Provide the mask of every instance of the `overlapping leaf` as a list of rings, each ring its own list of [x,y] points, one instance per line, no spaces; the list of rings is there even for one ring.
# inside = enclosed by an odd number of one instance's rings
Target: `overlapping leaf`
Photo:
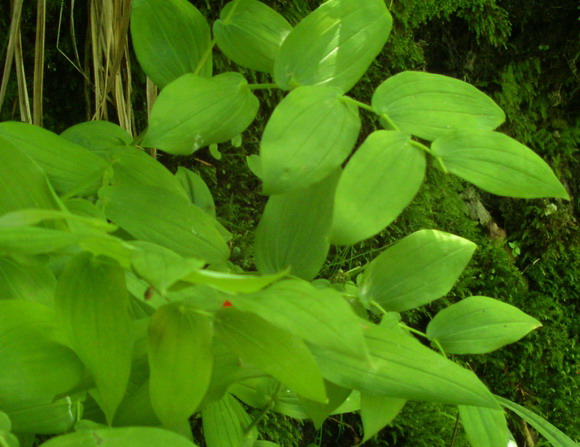
[[[491,298],[480,296],[471,296],[440,311],[431,321],[427,327],[427,334],[429,338],[438,342],[446,352],[457,354],[475,354],[491,352],[507,344],[515,342],[533,330],[541,326],[540,322],[511,305]]]
[[[361,407],[360,412],[364,430],[364,436],[363,443],[367,441],[374,436],[387,425],[392,422],[402,409],[407,400],[382,395],[378,395],[361,392]]]
[[[505,121],[505,115],[492,99],[470,84],[447,76],[422,72],[406,71],[391,77],[382,83],[376,90],[372,99],[372,105],[377,113],[386,115],[388,119],[401,130],[427,140],[432,140],[449,134],[458,129],[476,129],[493,130]]]
[[[213,25],[214,36],[217,44],[227,57],[242,66],[264,72],[273,73],[274,59],[282,43],[292,28],[285,18],[265,4],[256,0],[238,0],[229,3],[222,9],[219,20],[215,21]]]
[[[425,155],[413,145],[409,135],[395,131],[376,131],[369,136],[348,162],[340,178],[335,195],[330,243],[349,246],[376,234],[392,222],[410,202],[419,189],[425,174]]]
[[[335,87],[300,87],[289,93],[276,107],[265,128],[260,145],[261,176],[264,183],[263,189],[266,194],[280,194],[294,190],[301,189],[320,181],[341,165],[351,152],[358,136],[361,124],[357,108],[341,101],[341,91]]]
[[[392,28],[392,19],[383,0],[329,0],[305,17],[285,39],[275,60],[274,77],[277,84],[285,89],[306,85],[324,85],[338,87],[343,93],[351,89],[362,76],[383,47]]]
[[[146,147],[155,147],[174,155],[187,155],[209,144],[225,142],[240,134],[249,126],[256,116],[259,106],[259,101],[248,87],[247,82],[241,74],[231,72],[221,74],[211,78],[188,74],[181,76],[166,87],[160,94],[153,107],[148,129],[142,144]]]
[[[182,166],[179,166],[175,175],[176,180],[177,180],[189,199],[193,203],[213,217],[216,217],[215,204],[211,192],[206,184],[200,176],[192,171]]]
[[[77,124],[68,128],[60,134],[61,137],[86,148],[90,150],[101,157],[106,158],[110,151],[115,148],[131,146],[133,139],[126,130],[115,124],[107,121],[94,120]]]
[[[461,405],[459,407],[460,418],[463,426],[472,447],[487,447],[508,446],[509,432],[504,412],[503,410]]]
[[[420,230],[402,239],[386,250],[368,265],[364,273],[360,289],[362,297],[368,301],[374,300],[385,309],[391,311],[400,311],[414,308],[441,297],[449,291],[469,261],[476,247],[474,243],[460,237],[447,233],[434,230]]]
[[[307,280],[313,279],[319,271],[326,258],[330,246],[327,238],[330,230],[334,192],[338,178],[338,170],[324,180],[305,189],[284,194],[271,196],[268,201],[256,232],[255,245],[255,252],[256,264],[260,272],[272,274],[290,268],[291,274]]]
[[[442,163],[449,172],[456,175],[486,191],[503,196],[523,198],[558,197],[570,200],[567,191],[557,178],[549,165],[530,149],[504,134],[488,131],[477,131],[473,130],[453,133],[438,139],[432,144],[432,152]]]
[[[133,45],[140,65],[148,76],[161,88],[183,75],[187,73],[195,73],[204,76],[211,76],[212,70],[211,43],[211,35],[209,26],[205,18],[194,5],[185,0],[165,0],[161,2],[154,0],[134,0],[132,4],[131,21],[131,33]]]
[[[245,431],[249,426],[251,422],[250,418],[237,400],[228,393],[223,398],[206,406],[202,412],[202,417],[204,436],[207,447],[252,447],[257,437],[257,431],[255,427],[246,434]]]
[[[117,265],[94,258],[89,253],[81,253],[70,260],[60,277],[57,287],[55,304],[59,318],[68,336],[68,341],[87,368],[96,384],[102,409],[110,422],[124,394],[128,382],[131,364],[131,355],[133,347],[133,323],[129,314],[129,299],[126,289],[124,271]]]
[[[5,408],[9,413],[12,423],[14,432],[19,433],[51,435],[60,434],[71,430],[78,417],[79,402],[68,397],[63,398],[55,401],[52,397],[46,397],[44,398],[30,400],[13,408]]]
[[[53,273],[47,266],[41,265],[25,265],[6,258],[0,258],[0,300],[5,299],[18,299],[34,301],[48,306],[52,306],[54,299],[54,293],[56,285],[56,280]]]
[[[209,385],[212,365],[212,331],[210,319],[196,312],[196,309],[181,303],[175,303],[159,308],[150,320],[148,341],[149,351],[151,404],[162,423],[170,427],[187,420],[194,412],[202,400]]]

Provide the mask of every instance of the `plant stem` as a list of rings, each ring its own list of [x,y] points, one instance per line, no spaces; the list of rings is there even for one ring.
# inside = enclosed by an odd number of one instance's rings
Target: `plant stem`
[[[432,155],[432,152],[430,148],[426,146],[421,143],[414,140],[411,140],[410,144],[415,147],[423,151]]]
[[[400,322],[398,323],[399,327],[400,327],[408,331],[424,338],[427,338],[428,340],[428,336],[425,333],[406,325],[406,324]]]
[[[201,70],[201,69],[209,57],[216,43],[215,39],[212,39],[209,45],[196,66],[194,71],[193,72],[194,75],[198,75]],[[231,8],[234,9],[235,6]]]
[[[252,90],[269,89],[278,88],[277,84],[273,83],[259,83],[255,84],[249,84],[248,87],[251,91]]]
[[[248,436],[251,432],[257,425],[260,420],[271,410],[274,408],[276,400],[280,391],[283,385],[278,381],[269,401],[265,407],[261,410],[257,417],[253,419],[244,432],[244,436]]]
[[[381,113],[380,116],[386,123],[388,127],[392,130],[399,130],[398,126],[397,126],[394,124],[386,113]]]
[[[359,101],[347,96],[342,96],[340,99],[341,102],[348,103],[352,104],[358,107],[369,111],[376,114],[376,111],[369,105]]]

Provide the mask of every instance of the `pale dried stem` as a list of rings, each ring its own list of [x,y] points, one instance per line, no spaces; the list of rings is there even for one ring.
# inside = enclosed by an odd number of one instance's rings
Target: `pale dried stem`
[[[35,53],[34,66],[33,89],[33,112],[32,121],[34,125],[42,126],[43,122],[43,106],[42,108],[43,96],[44,66],[45,40],[46,8],[46,0],[37,0],[37,15],[36,32]]]
[[[17,78],[19,105],[21,121],[28,123],[32,122],[31,110],[30,105],[23,60],[22,43],[20,29],[18,29],[14,51],[14,59]]]
[[[2,81],[0,85],[0,109],[1,111],[5,97],[6,91],[10,77],[12,65],[14,58],[17,36],[19,32],[23,0],[13,0],[12,5],[12,12],[8,42],[2,77]]]

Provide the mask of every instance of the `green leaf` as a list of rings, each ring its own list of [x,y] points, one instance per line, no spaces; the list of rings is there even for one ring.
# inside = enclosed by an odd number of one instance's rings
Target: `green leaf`
[[[303,190],[295,191],[280,195],[275,195],[269,198],[256,231],[255,244],[255,260],[259,271],[263,273],[275,273],[289,268],[292,274],[306,280],[311,280],[317,275],[325,260],[330,246],[326,238],[330,230],[333,198],[339,172],[336,171],[326,179]]]
[[[231,301],[236,308],[245,311],[254,313],[265,320],[298,336],[308,343],[339,352],[358,358],[363,362],[368,362],[368,355],[359,319],[355,314],[350,306],[340,293],[332,289],[318,289],[305,281],[293,280],[286,280],[274,284],[265,290],[255,295],[247,296],[232,297]]]
[[[286,38],[275,59],[274,72],[275,81],[281,88],[289,89],[302,85],[325,85],[338,87],[343,93],[350,90],[362,76],[384,46],[392,27],[392,19],[383,0],[331,0],[324,3],[302,20]]]
[[[7,409],[11,418],[14,432],[19,433],[30,433],[34,434],[51,435],[60,434],[71,430],[78,417],[79,402],[67,397],[54,401],[52,397],[47,397],[25,402],[21,405]]]
[[[59,209],[45,173],[26,153],[0,136],[0,215],[15,210],[27,208]]]
[[[134,49],[139,63],[147,75],[161,88],[188,72],[211,77],[212,69],[211,46],[211,35],[209,25],[204,17],[195,6],[185,0],[165,0],[161,2],[154,0],[134,0],[132,4],[131,21],[131,35]]]
[[[202,418],[204,437],[207,447],[252,447],[257,437],[257,431],[255,428],[246,434],[245,431],[249,427],[251,420],[238,401],[228,393],[223,398],[206,406],[202,412]]]
[[[95,382],[100,396],[99,403],[110,423],[125,391],[129,377],[133,344],[133,323],[129,315],[129,299],[126,289],[124,271],[118,266],[93,257],[87,253],[81,253],[72,258],[66,266],[59,279],[56,292],[56,309],[62,325],[68,336],[68,341],[87,368]]]
[[[184,257],[198,258],[213,263],[223,262],[227,259],[229,251],[225,241],[216,228],[217,222],[200,209],[181,196],[174,195],[165,189],[151,186],[124,185],[101,189],[101,196],[106,216],[136,238],[161,245]]]
[[[293,28],[285,18],[268,6],[256,0],[239,0],[227,3],[220,13],[220,19],[214,22],[213,27],[214,37],[219,48],[227,57],[242,66],[255,70],[269,73],[273,73],[274,59],[283,41]]]
[[[0,349],[0,408],[16,407],[27,401],[44,398],[51,400],[55,395],[67,392],[79,383],[83,374],[83,367],[76,355],[68,348],[58,342],[53,310],[45,306],[31,301],[15,300],[0,300],[0,338],[2,342]]]
[[[0,411],[0,432],[9,432],[11,431],[11,427],[12,425],[9,416],[4,412]]]
[[[182,281],[194,284],[207,284],[212,286],[213,288],[227,292],[248,293],[256,292],[276,281],[288,275],[288,271],[283,271],[270,275],[263,275],[259,276],[255,275],[230,273],[207,270],[196,270],[181,278]]]
[[[150,319],[148,340],[149,352],[151,404],[164,426],[170,427],[187,420],[195,411],[202,400],[209,385],[212,366],[212,333],[211,320],[197,312],[197,309],[182,303],[172,303],[158,309]]]
[[[511,197],[526,198],[557,197],[569,200],[569,195],[548,164],[530,149],[504,134],[487,131],[467,131],[454,133],[436,140],[432,146],[432,154],[439,159],[447,171],[458,176],[484,190],[494,194]]]
[[[421,150],[414,147],[409,135],[395,131],[376,131],[369,135],[348,162],[340,178],[336,191],[330,240],[332,244],[347,245],[354,244],[374,235],[393,222],[396,218],[411,201],[421,186],[425,173],[425,157]]]
[[[215,323],[217,336],[225,343],[227,347],[242,358],[266,372],[303,397],[319,402],[326,403],[326,398],[324,384],[317,365],[309,350],[301,339],[251,313],[243,312],[233,308],[226,308],[218,312]]]
[[[304,188],[322,180],[343,163],[351,152],[358,136],[361,124],[357,108],[352,105],[341,102],[341,90],[331,87],[301,87],[290,92],[276,107],[265,128],[260,145],[261,175],[264,184],[263,189],[265,194],[280,194]]]
[[[249,88],[246,79],[238,73],[221,73],[211,79],[189,74],[184,75],[174,81],[161,91],[153,107],[148,129],[142,144],[146,147],[155,147],[175,155],[188,155],[209,144],[225,142],[238,135],[250,125],[256,116],[259,106],[259,101]]]
[[[328,397],[328,403],[324,404],[301,398],[300,403],[308,416],[313,422],[316,429],[320,429],[325,420],[341,406],[349,396],[352,390],[339,386],[331,382],[325,380],[326,393]]]
[[[68,128],[60,134],[61,137],[86,148],[90,150],[101,157],[106,158],[110,151],[115,148],[129,146],[133,143],[133,138],[126,130],[111,122],[106,121],[94,120],[80,123]]]
[[[471,447],[489,447],[508,446],[509,436],[509,432],[505,416],[504,411],[487,408],[459,405],[460,418],[470,443]]]
[[[364,434],[363,443],[367,441],[374,436],[387,425],[390,424],[401,411],[406,402],[406,399],[395,398],[387,396],[370,394],[365,392],[361,392],[361,407],[360,412],[364,430]]]
[[[449,292],[455,282],[469,261],[476,247],[474,243],[458,236],[435,230],[420,230],[402,239],[386,250],[368,265],[364,273],[360,289],[361,296],[368,302],[375,301],[388,311],[401,311],[415,308],[439,298]]]
[[[35,255],[48,253],[60,250],[79,241],[80,236],[67,232],[35,227],[25,227],[17,226],[15,227],[0,227],[0,255]]]
[[[81,193],[87,195],[94,194],[100,186],[100,174],[108,163],[97,155],[85,148],[42,128],[22,122],[2,122],[0,126],[0,136],[11,143],[35,161],[45,172],[55,190],[59,193],[64,193],[80,187],[82,184]]]
[[[17,299],[34,301],[51,307],[53,303],[56,284],[56,280],[53,273],[47,266],[41,265],[25,265],[6,258],[0,258],[0,300],[5,299]]]
[[[495,396],[499,403],[503,406],[516,414],[533,427],[551,443],[553,447],[577,447],[578,445],[564,433],[544,419],[535,413],[509,400],[499,396]]]
[[[481,296],[473,296],[464,299],[440,311],[428,324],[426,333],[430,339],[436,341],[447,353],[458,354],[478,354],[490,352],[517,341],[533,330],[541,326],[540,322],[513,306],[495,299]]]
[[[482,382],[470,371],[434,352],[406,333],[377,326],[361,319],[361,324],[365,324],[366,341],[371,357],[371,368],[353,357],[314,346],[311,348],[325,378],[341,386],[376,395],[383,395],[395,398],[411,400],[432,401],[451,404],[459,404],[498,408],[497,402]]]
[[[180,196],[187,197],[179,182],[171,172],[162,164],[145,152],[136,148],[127,146],[111,151],[111,155],[113,170],[113,185],[149,185],[164,188],[173,193]]]
[[[505,114],[493,100],[475,87],[463,81],[442,75],[423,72],[405,71],[389,78],[377,88],[372,98],[372,106],[378,114],[385,115],[389,121],[403,131],[427,140],[432,140],[453,133],[456,129],[482,130],[493,130],[505,121]]]
[[[113,428],[84,430],[51,439],[41,445],[41,447],[157,447],[161,446],[182,447],[195,447],[195,444],[184,437],[176,433],[158,428],[152,427],[124,427],[122,428]]]
[[[0,218],[0,227],[6,227],[27,226],[36,225],[42,222],[58,220],[67,220],[67,223],[72,224],[79,222],[87,226],[102,232],[111,232],[117,230],[117,227],[108,223],[100,217],[96,218],[89,216],[84,216],[64,211],[32,208],[30,209],[22,209],[4,214]]]
[[[215,204],[211,193],[207,185],[198,174],[182,166],[179,166],[175,175],[175,177],[192,203],[196,205],[211,216],[216,218]]]

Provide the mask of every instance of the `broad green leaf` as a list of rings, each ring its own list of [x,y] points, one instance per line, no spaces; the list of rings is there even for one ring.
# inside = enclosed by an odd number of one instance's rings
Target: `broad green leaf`
[[[111,152],[112,165],[113,169],[113,185],[147,185],[161,187],[177,195],[187,197],[182,187],[173,174],[163,165],[154,158],[145,152],[136,148],[127,146],[115,150]]]
[[[211,36],[209,25],[204,17],[194,5],[185,0],[165,0],[161,2],[154,0],[134,0],[132,4],[131,21],[131,34],[133,46],[140,65],[146,74],[161,88],[188,72],[211,77],[212,69]]]
[[[66,397],[53,402],[53,397],[46,397],[44,398],[27,401],[21,405],[7,409],[12,421],[13,431],[17,433],[27,433],[48,435],[60,434],[71,430],[78,417],[79,401],[73,401],[70,397]]]
[[[240,310],[254,313],[265,320],[298,336],[307,342],[331,350],[335,350],[359,359],[363,362],[368,362],[368,355],[359,319],[355,314],[350,306],[340,293],[332,289],[318,289],[305,281],[291,280],[285,280],[274,284],[265,290],[254,295],[246,296],[232,297],[231,302]]]
[[[2,122],[0,126],[0,137],[8,141],[35,161],[45,172],[55,190],[59,193],[64,193],[79,188],[84,195],[94,194],[100,185],[100,172],[104,170],[107,164],[105,160],[85,148],[42,128],[22,122]]]
[[[68,128],[60,134],[61,137],[86,148],[90,150],[101,157],[106,158],[110,151],[115,148],[129,146],[133,143],[133,137],[124,129],[114,123],[106,121],[94,120],[80,123]]]
[[[463,81],[442,75],[423,72],[405,71],[389,78],[377,88],[372,98],[372,106],[378,114],[383,115],[400,130],[427,140],[432,140],[449,134],[458,129],[474,129],[493,130],[505,121],[505,114],[493,100],[475,87]]]
[[[175,177],[191,202],[193,203],[213,217],[216,217],[215,204],[211,192],[206,184],[198,174],[182,166],[179,166],[175,175]]]
[[[245,360],[266,372],[303,397],[316,401],[324,403],[326,399],[324,384],[317,365],[309,350],[301,339],[253,314],[248,312],[243,312],[233,308],[226,308],[218,312],[215,323],[217,335],[226,345],[231,350]]]
[[[0,431],[0,442],[3,442],[6,447],[19,447],[21,446],[20,439],[21,439],[23,435],[20,435],[20,438],[16,437],[14,434]],[[35,439],[33,435],[30,445],[32,445],[32,443]]]
[[[246,79],[238,73],[228,72],[210,78],[189,74],[184,75],[169,84],[159,95],[153,107],[148,129],[142,144],[146,147],[155,147],[175,155],[188,155],[209,144],[225,142],[243,132],[253,122],[259,107],[259,102],[248,86]]]
[[[238,401],[228,393],[223,398],[206,406],[202,412],[202,420],[204,437],[207,447],[252,447],[257,437],[257,431],[255,427],[246,434],[245,431],[249,427],[251,420]]]
[[[66,220],[70,223],[79,222],[86,225],[105,232],[112,232],[118,229],[117,227],[108,223],[104,219],[100,218],[89,217],[71,213],[66,211],[43,209],[30,208],[10,212],[5,214],[0,217],[0,227],[31,226],[47,221],[62,220]]]
[[[184,257],[190,257],[202,259],[208,262],[217,263],[225,261],[228,256],[228,246],[216,228],[217,222],[200,209],[191,203],[184,197],[175,195],[165,189],[149,186],[123,185],[100,190],[106,216],[136,238],[161,245]]]
[[[0,408],[15,407],[26,401],[45,398],[51,400],[55,395],[67,392],[79,383],[83,374],[83,367],[76,355],[68,348],[58,342],[53,311],[48,307],[31,301],[17,300],[0,300],[0,338],[3,342],[0,346]]]
[[[280,194],[307,187],[325,178],[345,161],[352,149],[358,136],[361,124],[357,108],[341,101],[341,91],[333,87],[318,87],[299,87],[288,94],[276,107],[265,128],[260,144],[261,176],[264,183],[263,188],[265,194]]]
[[[362,76],[384,46],[392,27],[392,19],[383,0],[331,0],[324,3],[301,21],[285,39],[275,59],[274,72],[275,81],[281,88],[289,89],[302,85],[325,85],[337,87],[343,92],[350,90]]]
[[[270,275],[261,275],[239,274],[222,272],[207,270],[196,270],[181,278],[182,281],[197,284],[207,284],[212,286],[213,288],[227,292],[250,293],[257,292],[272,283],[288,275],[288,271],[283,271]]]
[[[517,341],[533,330],[541,326],[540,322],[513,306],[495,299],[481,296],[473,296],[464,299],[440,311],[430,322],[427,327],[427,336],[441,345],[445,352],[455,354],[478,354],[490,352]]]
[[[42,444],[41,447],[157,447],[161,446],[182,447],[195,447],[195,444],[184,437],[174,432],[154,427],[124,427],[120,428],[112,428],[84,430],[53,438]]]
[[[387,249],[369,264],[364,273],[360,289],[361,296],[368,302],[375,301],[388,311],[401,311],[415,308],[430,302],[448,293],[470,259],[476,247],[474,243],[458,236],[435,230],[420,230],[402,239]]]
[[[60,277],[57,286],[55,303],[58,316],[68,337],[68,341],[87,368],[95,382],[100,396],[100,404],[110,423],[125,391],[129,377],[133,344],[133,323],[129,315],[129,299],[126,289],[124,272],[119,266],[94,257],[87,253],[81,253],[70,260]]]
[[[15,210],[27,208],[59,209],[44,171],[36,164],[30,156],[2,137],[0,128],[0,215]]]
[[[260,272],[272,274],[290,268],[291,274],[306,280],[311,280],[317,275],[325,260],[330,246],[327,237],[330,230],[333,198],[339,172],[335,171],[326,179],[303,190],[294,191],[281,195],[275,195],[269,198],[256,231],[254,251],[256,264]]]
[[[140,241],[133,241],[130,245],[136,249],[132,252],[131,259],[133,271],[162,293],[165,293],[169,287],[185,276],[202,267],[205,262],[191,258],[185,258],[166,248],[159,245],[148,242]]]
[[[11,430],[12,425],[9,416],[4,412],[0,411],[0,432],[10,432]]]
[[[212,323],[207,317],[198,313],[197,309],[182,303],[173,303],[158,309],[150,319],[148,336],[150,375],[150,392],[152,405],[161,422],[168,428],[187,420],[194,412],[202,400],[209,384],[212,365]]]
[[[447,171],[458,176],[484,190],[497,195],[512,197],[525,198],[557,197],[569,200],[569,195],[548,164],[530,149],[504,134],[488,131],[466,131],[454,133],[436,140],[432,146],[432,154],[439,159]]]
[[[442,403],[472,405],[498,409],[498,403],[482,382],[470,371],[427,348],[411,336],[400,331],[380,327],[361,319],[361,324],[365,325],[366,342],[371,356],[371,366],[366,365],[353,357],[313,346],[311,348],[325,378],[341,386],[354,389],[371,394],[410,400],[433,401]]]
[[[328,397],[328,402],[324,404],[318,402],[314,402],[306,399],[300,399],[300,404],[308,416],[313,422],[316,429],[320,429],[325,420],[341,406],[349,396],[352,390],[345,388],[325,380],[326,393]]]
[[[426,162],[424,154],[414,146],[409,135],[396,131],[377,131],[372,133],[358,149],[347,164],[339,180],[335,196],[330,243],[342,245],[351,245],[374,235],[393,222],[396,218],[411,201],[421,186],[425,173]]]
[[[509,400],[499,396],[495,396],[498,401],[503,407],[508,409],[516,414],[533,427],[552,444],[553,447],[577,447],[578,445],[564,433],[544,419],[535,413]]]
[[[269,73],[273,73],[274,58],[287,35],[291,32],[292,28],[285,18],[264,3],[256,0],[237,0],[226,4],[220,14],[220,19],[214,22],[213,27],[214,37],[219,48],[227,57],[242,66],[255,70]]]
[[[49,229],[34,227],[25,227],[18,226],[14,227],[0,227],[0,255],[35,255],[48,253],[61,250],[79,241],[80,236],[67,232]]]
[[[253,445],[253,447],[281,447],[280,445],[269,441],[261,440],[257,440]]]
[[[471,447],[489,447],[508,446],[509,436],[509,432],[504,412],[503,410],[499,410],[487,408],[459,405],[460,418],[470,443]]]
[[[41,265],[25,265],[6,258],[0,258],[0,300],[5,299],[17,299],[34,301],[51,307],[53,303],[56,284],[56,280],[53,273],[47,266]]]
[[[406,399],[395,398],[383,395],[378,395],[361,392],[361,407],[360,412],[364,430],[364,436],[363,443],[367,441],[374,436],[387,425],[390,424],[401,411],[406,402]]]

